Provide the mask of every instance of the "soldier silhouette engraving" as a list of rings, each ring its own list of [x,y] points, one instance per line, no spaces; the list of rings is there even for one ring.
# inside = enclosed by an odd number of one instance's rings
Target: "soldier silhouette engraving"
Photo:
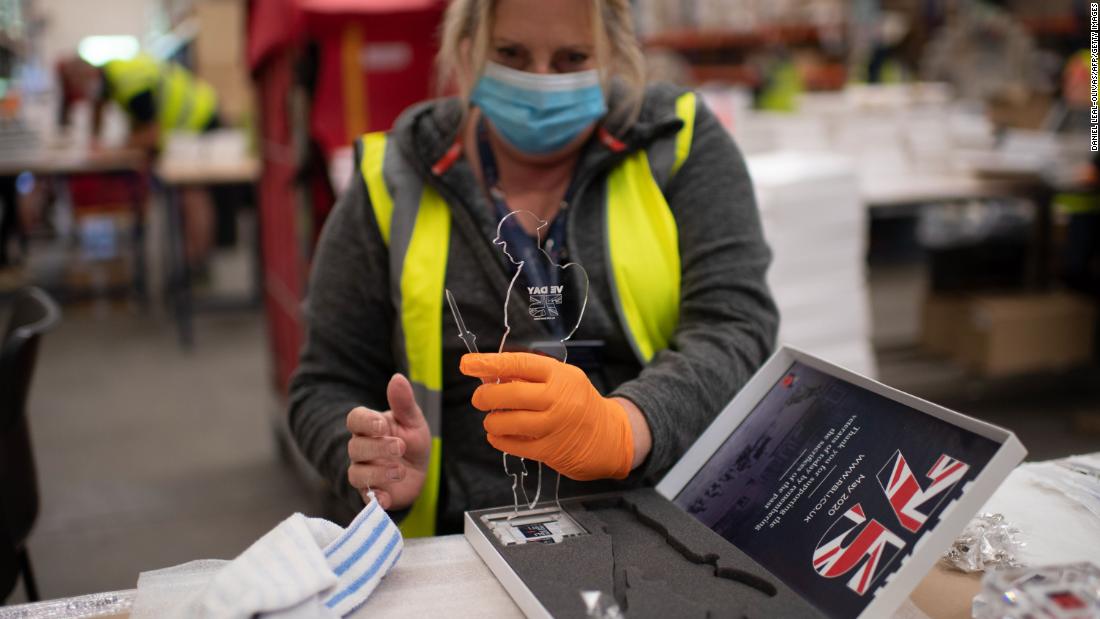
[[[498,222],[493,244],[501,250],[515,268],[506,296],[503,311],[505,328],[497,352],[504,352],[511,329],[510,314],[511,304],[525,297],[515,287],[527,268],[536,268],[528,263],[529,258],[522,259],[509,249],[503,233],[504,226],[511,222],[522,227],[521,219],[526,219],[535,230],[536,254],[547,261],[549,267],[547,271],[557,275],[551,278],[557,285],[531,287],[526,295],[528,305],[524,314],[536,321],[553,321],[566,320],[572,324],[551,329],[556,333],[551,346],[540,346],[538,352],[565,362],[568,356],[567,342],[579,328],[587,303],[589,280],[586,271],[577,263],[558,264],[546,250],[543,243],[543,234],[550,224],[529,211],[516,210],[509,213]],[[528,474],[524,458],[519,458],[519,468],[509,471],[508,454],[502,451],[502,460],[505,472],[511,477],[515,509],[518,513],[519,502],[517,490],[521,491],[528,509],[533,509],[537,504],[541,495],[542,475],[542,462],[539,463],[537,487],[534,498],[530,500],[526,491],[525,480]],[[562,316],[561,309],[565,301],[577,302],[564,297],[574,292],[565,290],[570,287],[569,274],[576,275],[576,292],[579,299],[575,321]],[[555,486],[555,502],[558,502],[559,473]]]
[[[560,346],[548,351],[544,349],[538,351],[565,362],[568,355],[566,342],[572,337],[580,325],[587,302],[589,283],[586,271],[578,263],[570,262],[560,266],[545,249],[542,240],[543,234],[549,224],[529,211],[511,211],[498,224],[493,244],[498,247],[516,268],[508,288],[503,310],[505,328],[497,352],[504,352],[507,340],[511,332],[509,308],[516,297],[523,298],[516,290],[516,284],[524,273],[528,260],[518,258],[509,248],[502,231],[510,219],[526,219],[535,227],[538,255],[546,260],[550,268],[558,271],[557,282],[568,282],[567,274],[575,273],[578,277],[579,308],[570,328],[557,331],[564,336],[556,339]],[[541,287],[539,291],[527,293],[528,307],[525,313],[535,321],[559,320],[563,318],[561,311],[565,295],[573,293],[567,290],[569,283],[563,283],[557,286]],[[518,225],[523,225],[518,221],[513,221]]]

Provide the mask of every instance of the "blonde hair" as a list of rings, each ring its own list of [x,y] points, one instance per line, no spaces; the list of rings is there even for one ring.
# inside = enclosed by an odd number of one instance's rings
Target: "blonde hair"
[[[592,24],[595,37],[595,54],[606,93],[613,75],[625,85],[625,94],[609,112],[610,116],[628,125],[636,119],[643,99],[646,80],[644,57],[634,32],[633,19],[629,0],[590,0],[592,8]],[[488,59],[494,10],[498,0],[452,0],[446,10],[443,21],[440,47],[436,59],[438,89],[443,92],[454,82],[462,99],[467,100]],[[469,42],[468,56],[464,59],[462,48],[465,41]]]

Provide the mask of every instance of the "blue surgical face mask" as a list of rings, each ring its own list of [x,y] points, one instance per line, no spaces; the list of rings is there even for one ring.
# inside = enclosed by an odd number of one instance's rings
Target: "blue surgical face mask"
[[[515,70],[489,61],[470,97],[501,136],[520,151],[533,154],[545,154],[561,149],[588,127],[606,114],[607,108],[597,70],[591,70],[571,73],[545,75]]]

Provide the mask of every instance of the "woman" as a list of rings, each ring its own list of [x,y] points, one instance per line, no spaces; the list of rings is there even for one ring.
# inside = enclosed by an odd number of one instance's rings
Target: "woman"
[[[562,473],[562,497],[653,483],[676,461],[771,351],[778,317],[764,280],[769,258],[743,160],[723,128],[694,95],[663,86],[647,86],[627,0],[454,0],[446,12],[439,62],[442,80],[454,80],[461,97],[427,102],[405,112],[387,135],[368,134],[357,147],[358,173],[327,223],[316,255],[306,307],[307,341],[291,389],[290,426],[303,452],[344,497],[359,507],[369,486],[409,536],[459,531],[464,510],[512,504],[512,485],[502,468],[500,450],[541,461]],[[530,353],[468,355],[443,304],[443,287],[454,291],[468,328],[484,343],[499,343],[503,329],[501,309],[514,270],[492,243],[501,212],[525,210],[550,223],[543,248],[584,266],[591,284],[583,319],[568,357],[586,370]],[[508,341],[549,339],[536,322],[516,320]],[[529,223],[509,241],[534,245],[535,231]]]

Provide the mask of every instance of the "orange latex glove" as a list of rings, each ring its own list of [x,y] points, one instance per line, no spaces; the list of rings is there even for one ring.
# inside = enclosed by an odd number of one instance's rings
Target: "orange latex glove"
[[[490,412],[483,420],[490,444],[506,453],[543,462],[569,478],[582,481],[605,478],[624,479],[630,471],[634,455],[633,435],[627,413],[619,403],[600,395],[581,369],[545,356],[528,353],[501,353],[497,354],[465,354],[459,367],[463,374],[488,381],[475,391],[471,403],[480,410]]]

